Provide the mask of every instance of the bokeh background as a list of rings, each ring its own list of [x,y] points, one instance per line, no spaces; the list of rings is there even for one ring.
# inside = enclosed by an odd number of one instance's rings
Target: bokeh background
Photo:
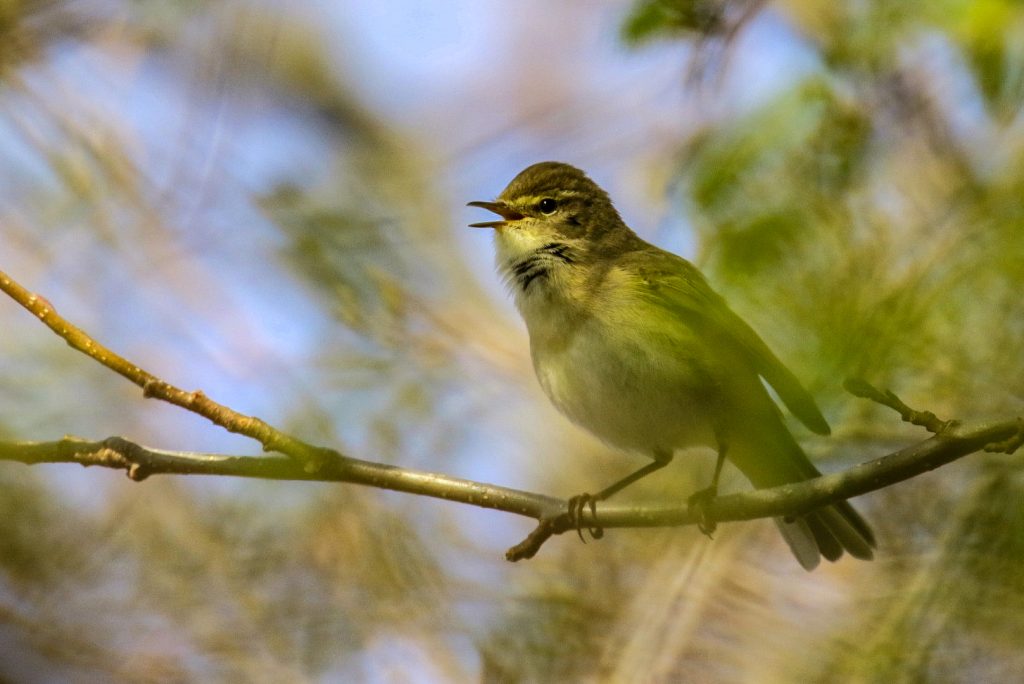
[[[562,496],[601,486],[644,461],[606,448],[556,414],[535,386],[524,330],[492,268],[490,235],[463,227],[481,217],[464,202],[494,197],[521,167],[547,158],[578,164],[610,192],[628,223],[645,238],[694,260],[814,393],[835,430],[827,440],[793,428],[822,468],[833,471],[925,438],[890,413],[843,393],[842,379],[855,375],[895,390],[911,405],[967,421],[1024,413],[1024,7],[1014,1],[638,0],[445,0],[246,1],[0,0],[0,266],[107,345],[156,374],[314,442],[360,457]],[[532,561],[509,565],[502,552],[528,532],[532,522],[495,512],[348,485],[173,477],[131,483],[118,471],[0,463],[0,682],[350,681],[873,682],[1010,681],[1024,669],[1024,480],[1021,456],[980,454],[857,501],[881,538],[876,562],[843,561],[807,574],[795,563],[769,521],[724,525],[711,543],[693,529],[617,530],[586,546],[568,535],[550,541]],[[0,300],[0,439],[123,436],[154,447],[258,455],[257,446],[181,410],[143,399],[138,389],[68,347],[12,302]],[[710,478],[713,454],[696,451],[623,494],[635,500],[680,500]],[[748,485],[727,469],[730,490]]]

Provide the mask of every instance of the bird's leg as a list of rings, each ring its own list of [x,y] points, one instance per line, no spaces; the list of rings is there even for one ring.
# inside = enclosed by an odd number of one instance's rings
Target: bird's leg
[[[656,449],[653,454],[653,461],[600,491],[596,494],[585,493],[571,497],[568,502],[568,516],[581,539],[585,542],[582,530],[581,520],[582,514],[586,508],[590,509],[592,518],[596,516],[596,503],[610,497],[640,479],[664,467],[670,463],[673,457],[673,452],[660,449]],[[603,529],[596,525],[587,529],[593,539],[600,539],[603,535]]]
[[[713,521],[707,521],[706,506],[717,497],[719,480],[726,456],[727,446],[719,437],[716,463],[711,485],[704,489],[697,491],[688,498],[688,505],[691,510],[695,508],[698,516],[698,527],[702,533],[710,538],[718,525]]]

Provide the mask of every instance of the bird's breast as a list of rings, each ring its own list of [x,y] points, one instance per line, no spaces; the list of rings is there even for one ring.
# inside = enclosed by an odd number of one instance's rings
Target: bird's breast
[[[617,298],[613,294],[583,310],[548,299],[523,302],[520,308],[530,332],[532,360],[539,383],[554,405],[566,416],[605,441],[623,448],[649,451],[655,448],[672,449],[698,444],[714,444],[704,396],[713,389],[706,386],[699,364],[699,341],[689,338],[686,329],[665,331],[640,302],[627,297]]]

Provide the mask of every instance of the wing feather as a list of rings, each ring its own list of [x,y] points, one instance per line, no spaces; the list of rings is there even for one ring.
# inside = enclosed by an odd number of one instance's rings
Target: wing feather
[[[752,370],[770,384],[790,411],[811,430],[819,434],[830,434],[830,428],[812,397],[793,374],[787,369],[751,327],[730,309],[722,297],[713,291],[699,271],[688,261],[668,252],[649,247],[630,259],[629,270],[639,275],[642,285],[647,288],[652,300],[668,308],[676,315],[685,319],[697,330],[709,335],[719,343],[731,346],[750,366]]]

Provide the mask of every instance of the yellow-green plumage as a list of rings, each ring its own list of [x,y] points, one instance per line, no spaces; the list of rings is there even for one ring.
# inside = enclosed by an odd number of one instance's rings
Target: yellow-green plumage
[[[811,396],[746,323],[732,311],[690,262],[644,242],[624,224],[606,193],[581,171],[566,164],[544,161],[521,172],[494,202],[470,203],[497,212],[503,220],[474,225],[494,228],[498,268],[507,279],[530,335],[531,354],[538,381],[560,412],[612,445],[649,454],[663,465],[676,449],[705,444],[721,451],[759,488],[807,479],[818,474],[784,424],[761,379],[768,381],[788,408],[811,430],[826,435],[830,429]],[[845,501],[791,522],[777,521],[794,554],[805,568],[814,568],[821,554],[833,561],[846,550],[856,557],[871,558],[874,541],[870,528]]]

